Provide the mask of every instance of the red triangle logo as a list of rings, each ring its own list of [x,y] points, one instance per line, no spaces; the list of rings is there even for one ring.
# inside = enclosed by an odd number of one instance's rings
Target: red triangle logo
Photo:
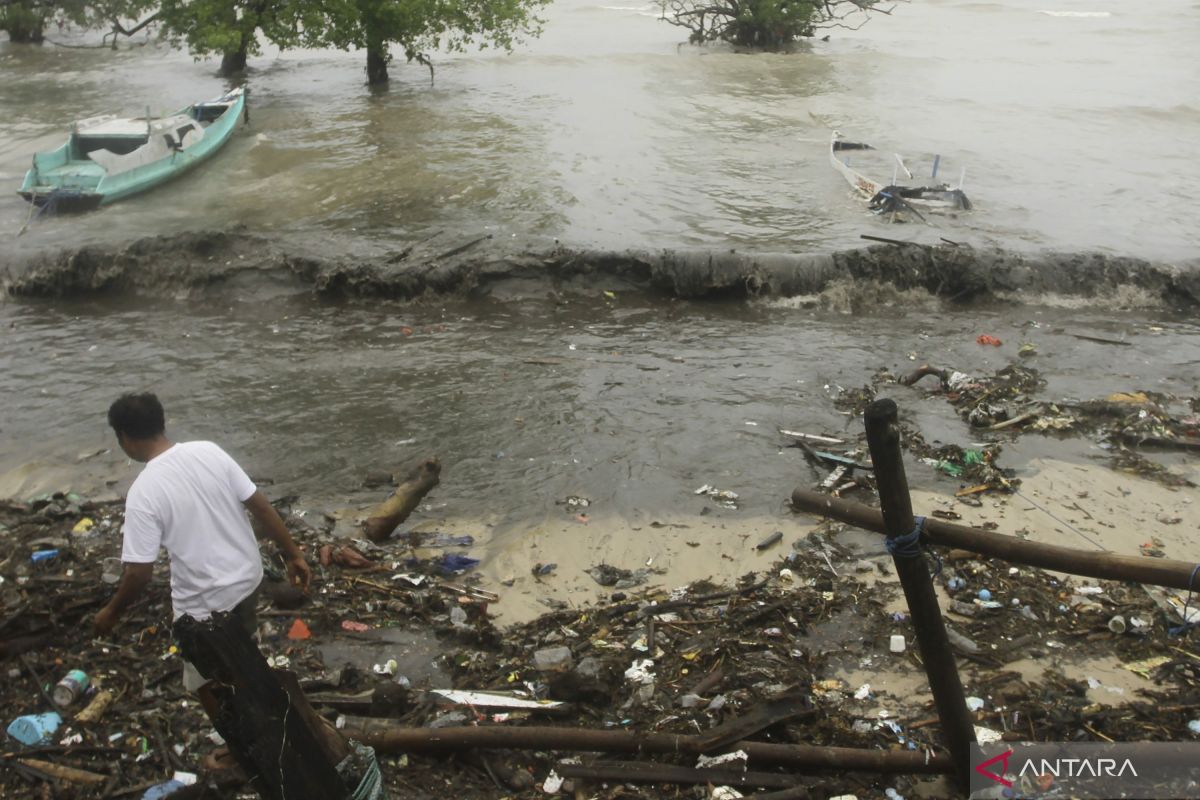
[[[1011,748],[1006,751],[976,766],[975,771],[987,778],[1010,788],[1014,785],[1008,780],[1004,777],[1004,773],[1008,771],[1008,762],[1010,757],[1014,752]],[[1002,762],[1002,766],[998,774],[990,771],[986,768],[998,762]]]

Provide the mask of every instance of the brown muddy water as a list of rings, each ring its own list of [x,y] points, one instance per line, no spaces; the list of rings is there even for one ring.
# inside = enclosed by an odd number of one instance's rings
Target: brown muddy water
[[[656,6],[564,0],[549,9],[546,35],[513,54],[442,54],[432,86],[423,71],[396,64],[388,91],[367,91],[358,54],[270,51],[250,62],[251,120],[213,161],[179,183],[82,217],[38,219],[17,239],[29,209],[11,192],[0,195],[0,268],[14,279],[30,258],[95,245],[113,248],[141,237],[242,226],[281,245],[317,238],[346,263],[437,236],[524,239],[614,250],[632,247],[791,253],[842,251],[865,233],[930,242],[946,239],[1022,251],[1108,252],[1174,265],[1195,259],[1200,241],[1192,196],[1200,176],[1193,145],[1200,130],[1200,73],[1194,69],[1200,5],[1095,1],[1082,8],[1034,0],[1003,4],[945,0],[900,4],[893,15],[782,56],[680,46],[681,32],[657,20]],[[789,491],[815,477],[776,429],[856,434],[862,425],[833,408],[839,391],[864,386],[880,368],[900,372],[923,360],[987,374],[1014,360],[1021,343],[1035,344],[1048,397],[1084,399],[1140,389],[1196,397],[1200,325],[1134,286],[1095,298],[1086,289],[962,307],[877,285],[831,285],[818,297],[694,301],[644,293],[603,275],[568,290],[535,280],[486,295],[332,301],[264,275],[205,290],[164,279],[146,291],[108,290],[65,299],[0,301],[0,496],[25,497],[50,488],[119,493],[137,471],[113,450],[103,411],[121,391],[151,389],[165,399],[174,438],[210,438],[224,444],[276,497],[290,493],[318,512],[378,499],[363,478],[429,453],[443,459],[443,482],[420,513],[423,519],[489,520],[496,551],[563,509],[565,497],[589,497],[593,515],[643,519],[702,513],[704,483],[740,493],[740,510],[711,509],[711,519],[771,526],[789,517]],[[0,44],[0,183],[14,191],[34,151],[57,146],[72,119],[108,111],[130,114],[177,107],[222,92],[214,67],[150,41],[116,52]],[[827,163],[828,136],[834,128],[901,153],[919,170],[941,153],[956,180],[962,167],[976,211],[927,226],[888,226],[868,214]],[[942,400],[899,388],[895,398],[930,439],[967,446],[974,438]],[[1084,461],[1104,453],[1089,441],[1026,436],[1005,450],[1005,465],[1020,470],[1039,455]],[[914,485],[938,485],[939,477],[913,468]],[[981,332],[1002,338],[1000,349],[975,344]],[[1126,347],[1081,340],[1077,334],[1128,341]],[[78,45],[88,37],[64,32],[50,37]]]

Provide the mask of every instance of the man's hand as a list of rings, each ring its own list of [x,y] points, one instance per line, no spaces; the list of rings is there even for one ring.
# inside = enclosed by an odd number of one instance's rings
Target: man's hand
[[[286,568],[291,584],[305,591],[308,590],[311,579],[311,570],[302,554],[299,554],[286,560]]]
[[[107,636],[114,628],[118,621],[118,616],[111,608],[106,606],[93,617],[93,626],[95,633],[99,636]]]

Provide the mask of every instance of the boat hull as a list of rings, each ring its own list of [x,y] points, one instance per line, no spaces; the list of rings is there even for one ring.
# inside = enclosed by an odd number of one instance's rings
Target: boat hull
[[[34,156],[34,168],[28,171],[18,194],[37,207],[58,212],[78,212],[91,210],[142,193],[179,177],[211,157],[224,146],[236,128],[238,119],[244,115],[246,98],[242,90],[236,90],[228,96],[237,98],[203,130],[203,136],[188,146],[171,150],[165,156],[112,175],[88,158],[69,160],[70,142],[57,150]],[[199,104],[178,112],[185,115],[204,104]]]
[[[57,213],[79,213],[93,210],[100,207],[103,199],[102,195],[95,193],[72,192],[65,190],[57,190],[47,194],[41,194],[29,191],[18,191],[20,196],[38,208]]]

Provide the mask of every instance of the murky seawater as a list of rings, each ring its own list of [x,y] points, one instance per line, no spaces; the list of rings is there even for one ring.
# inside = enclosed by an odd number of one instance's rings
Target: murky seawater
[[[19,255],[241,224],[283,242],[316,232],[348,254],[432,236],[554,237],[571,246],[736,249],[752,252],[834,250],[857,244],[862,233],[1033,249],[1106,250],[1160,260],[1194,258],[1200,240],[1190,196],[1200,177],[1193,144],[1200,129],[1200,72],[1194,68],[1200,6],[1169,4],[919,1],[787,56],[679,46],[683,32],[655,19],[653,5],[624,7],[565,0],[550,8],[546,35],[510,56],[471,54],[438,57],[436,79],[397,62],[388,91],[367,91],[359,54],[275,52],[251,60],[251,124],[187,180],[83,217],[40,219],[15,240],[29,210],[13,193],[0,194],[1,247]],[[1,493],[20,495],[59,482],[120,489],[134,469],[112,453],[80,457],[111,446],[103,411],[120,391],[151,388],[167,401],[173,435],[221,441],[278,494],[298,492],[318,505],[369,499],[362,477],[433,452],[447,465],[437,499],[449,513],[520,518],[575,493],[624,509],[675,509],[705,482],[737,490],[748,514],[775,515],[796,483],[813,477],[775,429],[858,432],[831,402],[841,387],[862,387],[878,369],[902,370],[923,359],[985,374],[1010,362],[1022,342],[1036,343],[1049,397],[1086,398],[1137,388],[1196,396],[1197,326],[1189,319],[1096,306],[950,309],[907,295],[811,307],[785,301],[694,303],[633,295],[614,285],[552,297],[549,288],[507,298],[332,304],[296,296],[265,281],[221,293],[188,292],[0,303]],[[118,51],[0,46],[0,182],[14,190],[33,151],[55,146],[72,119],[106,111],[165,110],[220,93],[214,66],[152,43]],[[979,210],[932,226],[889,227],[868,215],[827,163],[828,136],[833,128],[902,153],[916,167],[938,154],[966,169],[966,187]],[[933,438],[964,444],[971,435],[940,401],[907,389],[899,399]],[[1010,457],[1063,450],[1055,441],[1029,436]],[[1079,340],[1075,332],[1132,341],[1120,348]],[[983,331],[1005,339],[997,351],[974,344]],[[1077,441],[1067,449],[1084,459],[1091,444]]]
[[[6,332],[0,372],[4,377],[5,409],[0,465],[33,464],[8,473],[5,488],[22,497],[59,469],[82,476],[74,485],[94,491],[115,480],[119,490],[137,471],[116,451],[80,458],[113,445],[103,417],[109,402],[121,391],[151,389],[164,399],[173,436],[221,441],[278,495],[294,493],[325,509],[378,496],[362,488],[364,477],[436,453],[446,466],[437,498],[442,514],[516,519],[545,512],[569,495],[582,495],[613,510],[652,512],[691,509],[694,489],[707,483],[739,492],[746,515],[780,516],[792,487],[815,479],[796,449],[786,449],[778,428],[857,437],[863,423],[838,411],[833,402],[842,390],[862,387],[880,368],[900,373],[925,360],[988,374],[1010,362],[1021,343],[1034,344],[1040,355],[1028,360],[1050,380],[1044,395],[1052,399],[1091,398],[1119,390],[1149,390],[1194,397],[1199,328],[1192,322],[1086,310],[1016,308],[940,317],[935,305],[882,308],[869,319],[780,301],[697,303],[597,291],[545,299],[452,301],[411,304],[322,304],[295,297],[270,301],[104,298],[66,303],[26,302],[1,306]],[[894,395],[929,438],[967,446],[973,436],[942,399],[897,386]],[[1068,445],[1031,435],[1010,456],[1011,467],[1041,453],[1089,455],[1090,442]],[[979,346],[974,339],[985,330],[1005,340],[1001,348]],[[1075,333],[1130,341],[1123,348],[1076,338]]]
[[[855,31],[833,30],[831,41],[806,43],[794,55],[738,54],[721,47],[680,46],[685,32],[657,19],[657,5],[560,0],[549,9],[545,35],[509,56],[490,53],[439,56],[432,86],[424,68],[395,64],[390,89],[372,93],[363,85],[362,54],[270,51],[250,62],[251,124],[189,182],[83,218],[39,224],[12,246],[36,248],[242,223],[278,233],[318,229],[353,240],[422,238],[437,230],[556,237],[572,246],[737,247],[761,252],[840,248],[879,228],[827,164],[830,129],[904,155],[920,177],[939,153],[956,181],[962,168],[978,213],[901,234],[934,241],[939,237],[1015,248],[1102,249],[1154,259],[1194,258],[1199,242],[1191,195],[1200,178],[1194,145],[1200,126],[1200,72],[1194,68],[1194,43],[1200,39],[1200,9],[1194,3],[1025,0],[1007,3],[915,0]],[[74,118],[109,111],[128,114],[171,109],[223,91],[212,63],[151,43],[120,51],[0,46],[0,181],[14,191],[33,151],[55,146]],[[27,207],[7,190],[0,197],[0,231],[16,231],[27,216]]]

